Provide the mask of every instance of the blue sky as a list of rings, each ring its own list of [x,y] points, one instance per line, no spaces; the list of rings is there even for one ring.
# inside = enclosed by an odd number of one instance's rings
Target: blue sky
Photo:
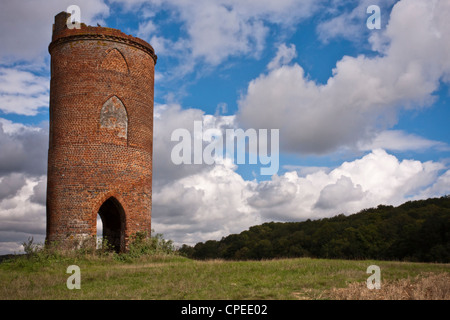
[[[1,40],[4,45],[0,54],[0,253],[20,250],[20,242],[31,235],[42,242],[45,236],[46,145],[48,137],[49,54],[47,50],[54,16],[74,3],[80,7],[82,22],[116,28],[145,40],[154,47],[158,56],[155,78],[155,124],[153,206],[152,219],[154,229],[179,244],[216,239],[266,221],[297,221],[351,213],[380,204],[397,205],[409,200],[437,197],[450,193],[450,138],[448,124],[450,117],[450,6],[447,1],[393,0],[314,1],[222,0],[215,1],[171,0],[15,1],[2,1],[0,17]],[[275,176],[261,176],[258,165],[229,163],[210,165],[174,165],[170,160],[171,147],[170,134],[180,126],[192,130],[194,121],[203,121],[207,128],[280,129],[280,168]],[[369,5],[379,5],[381,12],[381,29],[369,30],[365,21],[371,16],[365,11]]]

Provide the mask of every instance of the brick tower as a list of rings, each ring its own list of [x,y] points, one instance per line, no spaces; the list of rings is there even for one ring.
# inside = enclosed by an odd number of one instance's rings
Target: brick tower
[[[146,42],[115,29],[82,25],[79,29],[67,29],[66,22],[70,14],[62,12],[55,16],[52,39],[49,48],[51,60],[50,111],[50,128],[48,162],[47,205],[47,242],[73,246],[95,238],[97,214],[102,218],[104,236],[116,251],[125,251],[133,234],[144,231],[150,234],[151,226],[152,182],[153,103],[154,95],[154,68],[157,58],[153,48]]]

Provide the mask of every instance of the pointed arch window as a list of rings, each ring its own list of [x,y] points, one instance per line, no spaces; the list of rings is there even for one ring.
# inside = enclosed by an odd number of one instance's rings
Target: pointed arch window
[[[115,48],[110,50],[109,50],[106,55],[101,64],[101,67],[106,70],[110,70],[115,71],[122,73],[128,74],[129,70],[128,65],[125,58],[121,52],[117,49]]]
[[[119,138],[127,139],[128,123],[128,118],[126,109],[122,101],[116,96],[111,96],[103,105],[101,110],[100,119],[100,127],[103,129],[111,130],[115,132]]]

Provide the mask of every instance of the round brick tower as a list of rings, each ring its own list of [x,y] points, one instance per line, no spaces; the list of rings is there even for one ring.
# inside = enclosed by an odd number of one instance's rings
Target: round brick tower
[[[50,113],[50,128],[48,162],[47,205],[47,243],[79,245],[95,238],[97,231],[97,215],[100,215],[103,225],[103,237],[118,251],[125,251],[132,236],[139,231],[151,234],[153,110],[154,84],[154,68],[157,58],[152,47],[146,42],[115,29],[82,25],[79,29],[67,29],[66,22],[70,14],[61,11],[55,18],[52,40],[49,46],[51,58]]]

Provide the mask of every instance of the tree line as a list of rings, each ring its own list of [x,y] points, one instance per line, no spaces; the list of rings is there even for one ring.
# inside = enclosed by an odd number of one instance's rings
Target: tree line
[[[413,261],[450,263],[450,195],[445,197],[407,202],[397,207],[381,205],[375,208],[365,209],[355,214],[347,216],[342,214],[329,218],[299,222],[271,222],[251,227],[239,234],[232,234],[223,238],[219,241],[213,240],[198,243],[194,246],[183,245],[179,250],[182,254],[194,259],[217,259],[246,260],[300,257],[353,259],[402,260]]]

